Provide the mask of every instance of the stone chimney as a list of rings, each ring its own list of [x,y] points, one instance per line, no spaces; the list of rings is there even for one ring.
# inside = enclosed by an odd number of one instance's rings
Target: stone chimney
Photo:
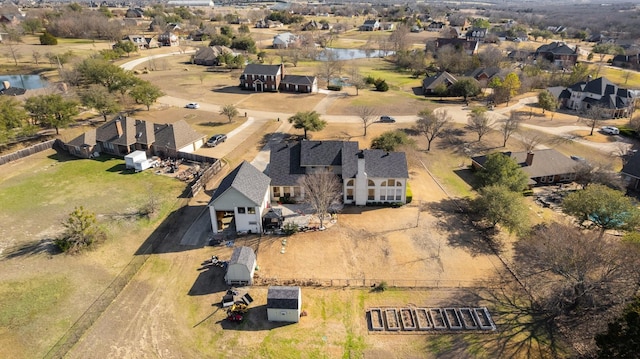
[[[123,135],[124,134],[123,131],[122,124],[119,118],[115,120],[115,125],[118,136],[119,137]]]
[[[528,165],[526,166],[531,166],[534,157],[534,153],[530,151],[531,152],[527,152],[527,156],[525,162]]]

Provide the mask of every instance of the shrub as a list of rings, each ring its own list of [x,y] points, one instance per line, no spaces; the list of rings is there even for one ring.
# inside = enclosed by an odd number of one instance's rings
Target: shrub
[[[409,184],[407,181],[406,192],[406,204],[411,203],[412,199],[412,192]]]
[[[283,227],[283,231],[285,235],[290,236],[298,232],[299,231],[299,227],[296,223],[290,222],[286,222]]]
[[[388,283],[387,285],[386,281],[381,281],[380,283],[376,285],[373,289],[373,291],[378,292],[384,292],[388,287]]]
[[[377,91],[385,92],[389,90],[389,87],[385,80],[377,80],[375,85]]]
[[[288,196],[284,196],[279,198],[279,202],[282,204],[295,204],[296,202],[292,197]]]
[[[57,45],[57,38],[51,34],[47,32],[44,32],[39,38],[41,45]]]
[[[373,76],[369,75],[365,78],[365,83],[369,85],[374,85],[376,83],[376,79]]]
[[[342,90],[342,86],[338,85],[328,85],[327,88],[328,90],[333,91],[340,91]]]

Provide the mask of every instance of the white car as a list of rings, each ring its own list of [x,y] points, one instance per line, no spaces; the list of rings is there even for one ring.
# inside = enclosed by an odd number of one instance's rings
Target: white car
[[[618,128],[613,126],[603,126],[601,129],[603,133],[611,135],[618,135],[620,132]]]
[[[185,107],[189,109],[198,109],[200,107],[198,103],[188,103]]]

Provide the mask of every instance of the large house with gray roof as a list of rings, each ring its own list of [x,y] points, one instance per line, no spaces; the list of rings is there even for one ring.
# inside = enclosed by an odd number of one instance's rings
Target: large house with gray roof
[[[343,190],[342,199],[345,204],[365,205],[372,203],[406,203],[406,190],[408,177],[408,168],[405,154],[401,152],[388,152],[376,149],[370,149],[360,150],[356,141],[308,141],[304,141],[283,143],[272,146],[270,153],[270,164],[265,172],[271,177],[270,192],[271,201],[278,201],[282,198],[289,198],[295,200],[301,200],[305,195],[299,184],[300,179],[306,174],[325,169],[333,172],[341,178]]]
[[[224,178],[212,196],[208,205],[210,214],[213,233],[218,233],[230,227],[237,232],[262,233],[262,217],[269,207],[269,190],[270,178],[245,160]]]
[[[572,68],[577,63],[578,57],[578,49],[577,47],[573,49],[568,46],[563,42],[552,42],[552,43],[543,45],[537,48],[534,55],[535,59],[544,59],[561,68]]]
[[[596,79],[577,83],[560,92],[559,96],[559,100],[561,104],[570,109],[578,111],[588,110],[592,107],[598,107],[606,110],[608,117],[614,118],[625,117],[629,116],[633,112],[635,105],[636,97],[632,91],[619,87],[604,77],[600,77]]]
[[[205,143],[206,136],[197,132],[183,120],[167,124],[158,124],[122,116],[118,116],[97,128],[92,129],[64,144],[67,150],[72,155],[83,158],[89,158],[94,157],[96,153],[105,153],[122,157],[134,151],[141,150],[145,151],[148,155],[175,156],[176,152],[183,152],[190,153],[195,151]]]
[[[576,161],[553,149],[538,150],[517,152],[503,152],[502,154],[511,158],[519,164],[524,172],[530,177],[529,186],[532,187],[538,185],[550,185],[558,183],[564,183],[574,181],[576,174]],[[477,170],[484,168],[484,165],[487,160],[487,155],[472,157],[472,167]]]

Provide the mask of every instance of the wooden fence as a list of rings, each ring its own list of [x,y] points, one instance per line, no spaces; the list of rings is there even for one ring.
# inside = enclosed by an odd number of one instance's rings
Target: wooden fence
[[[190,196],[193,197],[199,193],[204,187],[216,174],[220,172],[223,166],[223,162],[217,159],[216,162],[208,164],[208,165],[203,171],[190,185]],[[202,155],[197,157],[203,157]]]
[[[0,165],[2,165],[10,162],[15,161],[42,151],[47,150],[52,148],[56,140],[48,140],[50,141],[43,142],[17,151],[0,157]]]

